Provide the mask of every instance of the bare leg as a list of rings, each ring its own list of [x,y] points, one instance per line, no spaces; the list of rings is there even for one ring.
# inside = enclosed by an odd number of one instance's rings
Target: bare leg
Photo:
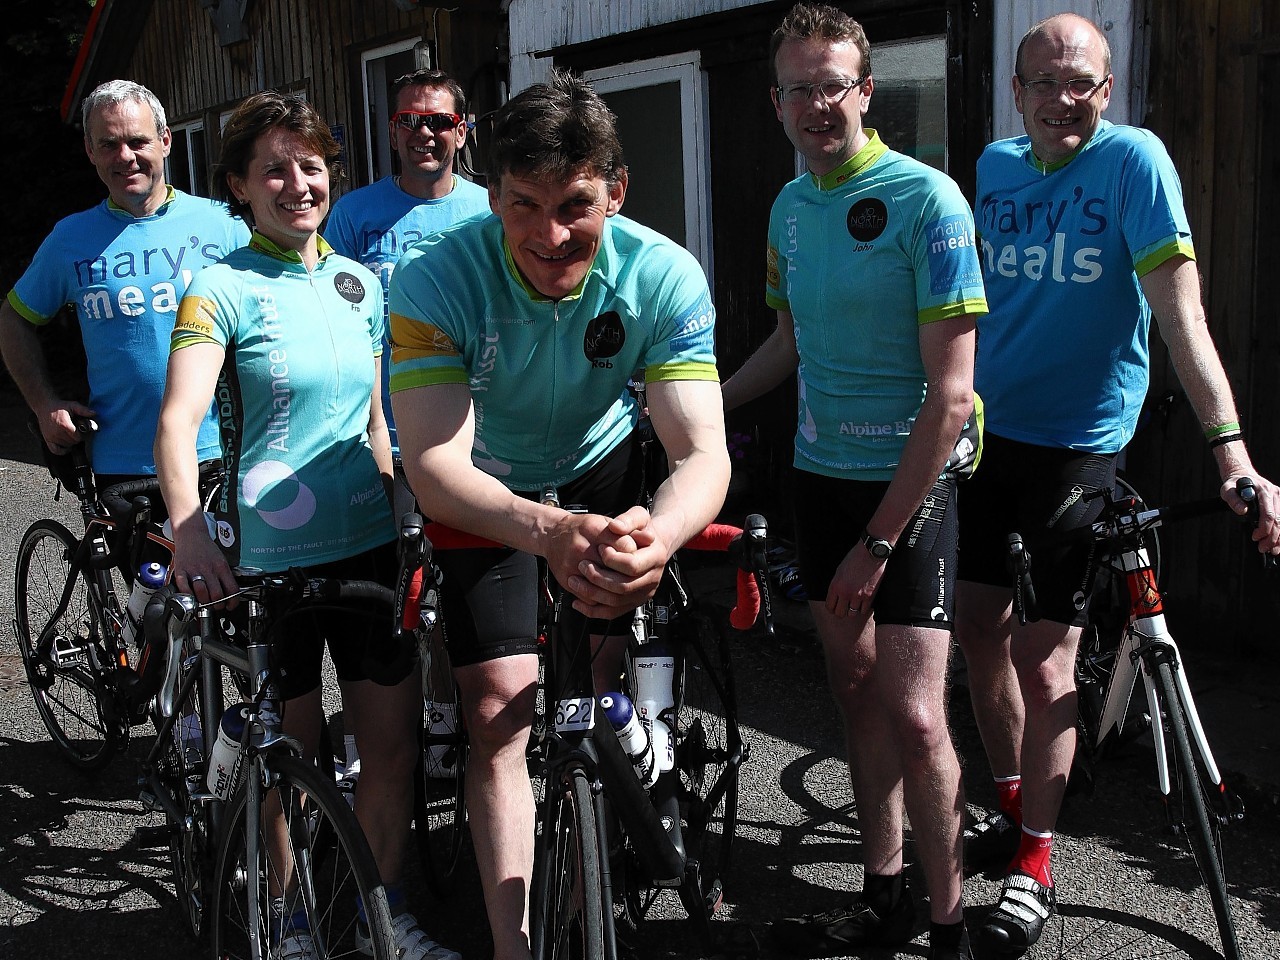
[[[528,905],[533,860],[534,804],[525,758],[536,695],[537,657],[523,654],[455,669],[470,739],[470,752],[466,772],[466,787],[469,818],[494,945],[494,960],[530,960]]]
[[[404,681],[392,687],[382,686],[368,680],[342,684],[345,709],[356,719],[357,750],[361,758],[362,771],[356,791],[355,812],[367,839],[382,878],[388,884],[398,884],[402,872],[404,848],[408,839],[413,805],[413,778],[418,752],[418,725],[421,715],[421,695],[420,672],[415,669]]]
[[[811,601],[809,605],[824,647],[829,682],[843,722],[851,779],[861,828],[864,866],[868,873],[887,875],[899,873],[903,867],[903,826],[902,771],[896,752],[880,748],[892,735],[889,718],[880,707],[875,687],[877,659],[874,622],[865,616],[835,617],[827,611],[824,603]]]
[[[1021,773],[1021,750],[1023,741],[1024,713],[1022,694],[1011,658],[1011,593],[1010,589],[964,581],[959,581],[956,608],[956,638],[965,656],[969,676],[971,701],[992,774],[996,777],[1010,777]]]
[[[947,723],[947,667],[950,642],[949,631],[887,624],[877,629],[876,687],[881,711],[890,718],[893,752],[900,758],[905,803],[929,892],[931,919],[938,923],[958,923],[963,917],[961,889],[961,828],[964,807],[960,768]]]

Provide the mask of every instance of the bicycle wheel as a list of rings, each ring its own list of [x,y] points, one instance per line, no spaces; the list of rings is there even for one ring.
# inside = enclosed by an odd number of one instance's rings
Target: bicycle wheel
[[[422,645],[422,677],[424,704],[422,748],[417,770],[414,804],[415,835],[424,877],[434,893],[442,897],[449,896],[455,889],[451,881],[457,869],[466,834],[465,771],[468,754],[468,743],[450,663],[441,632],[437,629]]]
[[[729,869],[737,820],[740,764],[746,756],[737,720],[735,692],[727,638],[706,617],[688,612],[677,620],[671,633],[683,665],[677,697],[676,765],[681,777],[681,807],[687,856],[697,865],[699,890],[706,916],[714,916],[722,903],[724,882]]]
[[[1173,674],[1175,667],[1165,660],[1156,663],[1156,673],[1170,745],[1172,790],[1168,799],[1170,822],[1181,837],[1185,839],[1209,894],[1226,960],[1238,960],[1241,956],[1226,885],[1220,822],[1212,807],[1209,783],[1191,743],[1186,719]]]
[[[196,942],[204,942],[208,932],[207,923],[211,902],[209,882],[216,839],[210,804],[193,801],[193,793],[204,791],[205,756],[201,730],[200,688],[198,683],[182,704],[158,763],[158,774],[161,784],[175,801],[183,817],[176,823],[168,816],[170,865],[174,877],[175,893],[185,924]]]
[[[332,780],[315,766],[291,755],[267,760],[274,786],[263,794],[261,816],[250,823],[246,786],[242,785],[228,804],[215,872],[211,922],[214,956],[228,960],[265,956],[282,943],[297,946],[309,939],[317,955],[332,958],[371,952],[379,960],[395,960],[396,954],[386,893],[361,828]],[[246,826],[258,831],[259,851],[256,864],[246,862]],[[259,921],[251,922],[250,899],[256,900]],[[248,776],[261,776],[261,758],[249,769]],[[358,905],[363,905],[368,925],[360,923]]]
[[[562,773],[556,786],[548,785],[540,838],[540,860],[536,867],[531,912],[533,927],[533,953],[535,960],[601,960],[604,955],[605,934],[600,852],[592,790],[585,771],[580,767],[572,767]]]
[[[35,522],[23,536],[17,556],[15,585],[16,631],[29,686],[40,716],[61,755],[79,769],[92,770],[104,767],[125,736],[110,699],[106,671],[110,669],[105,618],[84,571],[72,578],[72,560],[79,542],[61,523],[47,519]]]

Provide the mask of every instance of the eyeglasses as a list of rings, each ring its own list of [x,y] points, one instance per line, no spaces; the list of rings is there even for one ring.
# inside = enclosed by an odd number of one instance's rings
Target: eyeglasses
[[[800,83],[774,87],[775,93],[780,102],[794,105],[812,102],[815,89],[825,103],[839,102],[854,88],[862,85],[871,76],[867,74],[857,78],[833,78],[813,83]]]
[[[421,113],[410,111],[400,111],[393,115],[393,120],[401,126],[411,131],[415,132],[424,125],[435,135],[456,127],[461,123],[463,118],[453,113]]]
[[[1025,91],[1034,98],[1041,99],[1059,96],[1059,88],[1065,88],[1072,99],[1078,101],[1088,100],[1112,77],[1108,74],[1100,79],[1086,76],[1063,81],[1052,79],[1041,79],[1029,80],[1016,76]]]

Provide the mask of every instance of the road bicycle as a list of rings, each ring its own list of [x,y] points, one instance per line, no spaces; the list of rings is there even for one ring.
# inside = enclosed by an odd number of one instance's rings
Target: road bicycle
[[[1124,584],[1127,615],[1119,634],[1105,629],[1088,631],[1079,651],[1076,665],[1082,749],[1098,757],[1135,730],[1150,729],[1154,746],[1157,787],[1162,798],[1167,829],[1190,852],[1208,893],[1225,960],[1240,960],[1242,953],[1235,929],[1226,881],[1223,830],[1244,817],[1243,803],[1225,785],[1199,717],[1180,651],[1169,631],[1151,550],[1159,548],[1153,532],[1161,525],[1226,509],[1220,497],[1164,508],[1149,508],[1130,488],[1117,493],[1105,488],[1090,497],[1102,500],[1102,512],[1091,525],[1054,538],[1054,542],[1089,540],[1092,550],[1085,594],[1117,579]],[[1010,535],[1010,555],[1016,579],[1015,608],[1022,624],[1040,618],[1032,581],[1030,552],[1017,533]],[[1145,711],[1130,712],[1132,695],[1140,675],[1145,693]],[[1251,480],[1242,477],[1236,486],[1243,500],[1253,504],[1257,495]]]
[[[302,949],[308,939],[318,957],[332,958],[370,952],[380,960],[393,960],[397,956],[387,895],[362,830],[331,774],[303,755],[302,744],[282,732],[272,637],[289,618],[356,609],[390,621],[392,590],[372,582],[306,578],[299,570],[273,575],[242,567],[234,571],[240,588],[233,596],[249,607],[234,635],[228,638],[222,603],[202,606],[194,597],[164,589],[151,598],[145,617],[146,643],[166,666],[156,705],[157,738],[144,762],[142,801],[148,809],[163,811],[169,828],[171,862],[184,921],[197,940],[209,940],[213,956],[223,960],[264,960]],[[233,762],[215,751],[216,740],[229,734],[223,708],[244,721]],[[227,706],[223,670],[227,670],[244,702]]]
[[[532,950],[535,960],[557,960],[568,957],[612,960],[664,889],[676,890],[704,945],[714,941],[710,920],[720,907],[736,829],[739,770],[750,754],[739,728],[727,630],[684,589],[677,558],[673,558],[653,599],[645,605],[630,633],[619,691],[597,698],[592,679],[592,644],[583,620],[564,620],[564,597],[556,597],[555,638],[547,662],[546,697],[550,719],[542,770],[545,791],[538,812],[531,908]],[[637,676],[649,658],[670,663],[670,687],[645,721],[645,756],[628,755],[606,713],[621,696],[637,701]],[[767,579],[767,531],[763,518],[752,516],[742,531],[708,528],[720,550],[737,533],[742,567],[755,573],[739,578],[740,600],[732,621],[743,630],[756,620],[746,583],[758,583],[757,603],[771,616]],[[646,773],[648,761],[666,768],[655,777]],[[670,730],[670,753],[663,762],[664,733]]]
[[[83,537],[74,536],[62,523],[50,517],[33,522],[20,539],[15,569],[15,615],[11,623],[21,652],[25,676],[39,714],[61,756],[78,769],[98,770],[127,745],[131,728],[148,720],[148,704],[155,691],[155,675],[142,657],[141,630],[129,621],[125,608],[129,590],[144,558],[167,562],[174,546],[152,519],[152,498],[158,502],[159,486],[154,477],[98,489],[82,443],[63,456],[51,453],[40,443],[53,478],[76,496],[84,526]],[[219,464],[202,464],[202,490],[216,487]],[[91,420],[77,421],[83,435],[95,430]]]

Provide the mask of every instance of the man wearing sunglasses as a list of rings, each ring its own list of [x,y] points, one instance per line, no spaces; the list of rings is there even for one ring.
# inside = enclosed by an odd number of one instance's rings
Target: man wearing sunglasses
[[[394,111],[388,126],[390,142],[400,172],[343,196],[335,203],[324,232],[325,239],[339,253],[357,260],[380,277],[386,293],[397,261],[412,244],[467,217],[490,212],[487,191],[455,173],[455,160],[467,143],[466,98],[461,86],[444,71],[421,69],[395,79],[392,89]],[[397,434],[392,415],[388,384],[390,363],[383,365],[383,401],[394,452],[398,450]]]
[[[1019,44],[1012,89],[1027,135],[990,144],[978,163],[976,213],[990,314],[980,321],[975,384],[985,403],[987,433],[982,468],[963,492],[958,639],[966,656],[973,700],[1001,809],[968,834],[970,866],[1008,866],[1001,898],[980,933],[992,954],[1016,957],[1036,942],[1056,902],[1049,854],[1074,751],[1076,707],[1073,660],[1086,615],[1085,579],[1090,545],[1036,548],[1036,533],[1081,527],[1095,516],[1101,503],[1087,494],[1114,483],[1116,456],[1133,435],[1149,381],[1148,332],[1153,315],[1216,461],[1224,498],[1238,514],[1246,511],[1235,491],[1235,477],[1249,474],[1257,484],[1262,518],[1254,535],[1259,551],[1280,552],[1276,488],[1258,476],[1246,452],[1231,391],[1205,322],[1192,242],[1177,173],[1162,143],[1148,131],[1103,120],[1113,87],[1108,42],[1092,21],[1064,13],[1035,24]],[[1007,533],[1022,532],[1035,556],[1035,584],[1043,620],[1020,627],[1011,615],[1012,585],[1007,568]]]

